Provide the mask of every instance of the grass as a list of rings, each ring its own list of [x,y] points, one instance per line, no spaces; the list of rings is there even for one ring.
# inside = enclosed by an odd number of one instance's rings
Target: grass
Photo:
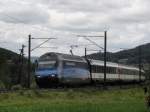
[[[50,90],[52,91],[45,90],[41,91],[35,90],[22,91],[18,91],[14,93],[8,93],[0,94],[0,112],[146,112],[145,100],[143,91],[139,88],[133,88],[135,89],[117,90],[113,90],[105,91],[93,89],[75,89],[57,90]]]

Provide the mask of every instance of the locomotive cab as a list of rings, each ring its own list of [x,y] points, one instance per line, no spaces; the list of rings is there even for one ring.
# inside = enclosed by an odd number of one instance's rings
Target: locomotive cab
[[[35,78],[37,83],[39,87],[48,87],[54,85],[56,85],[58,82],[58,77],[57,70],[58,66],[56,58],[53,58],[49,56],[42,56],[38,61],[36,65],[37,65],[35,73]]]
[[[74,84],[76,85],[81,84],[85,84],[90,83],[90,74],[87,61],[82,57],[78,56],[74,56],[66,54],[50,52],[51,53],[47,53],[41,56],[38,61],[38,66],[35,71],[35,73],[36,81],[40,88],[41,87],[49,87],[54,85],[63,84],[61,85],[68,84],[70,85]]]

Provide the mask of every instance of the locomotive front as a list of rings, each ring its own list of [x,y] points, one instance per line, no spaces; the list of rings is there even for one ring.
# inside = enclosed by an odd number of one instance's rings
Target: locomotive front
[[[37,68],[35,72],[35,78],[37,83],[39,87],[47,87],[58,84],[58,80],[57,67],[57,60],[56,56],[43,55],[45,56],[41,56],[38,61]]]

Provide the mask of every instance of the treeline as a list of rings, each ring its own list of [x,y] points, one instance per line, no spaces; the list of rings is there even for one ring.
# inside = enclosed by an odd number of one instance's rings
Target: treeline
[[[22,64],[21,60],[21,56],[20,55],[8,50],[0,48],[0,88],[5,88],[10,89],[16,86],[17,85],[21,87],[27,87],[28,76],[27,75],[27,60],[26,58],[22,59],[24,60]],[[33,68],[32,71],[34,71],[34,67],[31,68]]]
[[[141,56],[142,62],[143,64],[150,63],[150,43],[136,47],[132,49],[124,50],[117,52],[113,53],[109,52],[107,52],[107,60],[110,61],[115,62],[119,62],[119,61],[124,59],[125,60],[126,58],[126,62],[124,63],[129,64],[135,65],[139,63],[139,47],[141,47]],[[103,60],[104,58],[104,54],[102,53],[96,53],[89,55],[86,57],[94,59]]]

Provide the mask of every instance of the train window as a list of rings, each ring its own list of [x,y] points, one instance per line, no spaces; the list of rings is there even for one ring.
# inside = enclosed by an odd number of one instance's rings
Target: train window
[[[99,69],[97,65],[96,67],[96,72],[97,74]]]
[[[107,73],[114,74],[116,74],[116,68],[114,67],[107,67]]]
[[[107,73],[109,73],[109,67],[106,68]]]
[[[104,73],[104,66],[99,66],[93,65],[92,68],[92,72],[95,73]],[[107,73],[116,74],[116,68],[114,67],[107,67],[106,70]]]
[[[99,73],[103,73],[104,71],[104,67],[103,66],[99,66]]]
[[[121,70],[123,69],[119,68],[118,70],[118,74],[121,74]]]
[[[135,75],[138,75],[139,74],[139,70],[138,72],[137,70]]]
[[[39,61],[48,61],[53,60],[57,60],[57,57],[55,56],[56,57],[52,56],[46,55],[41,57],[40,56]]]
[[[116,74],[116,68],[114,67],[112,67],[112,73],[115,74]]]
[[[56,66],[56,61],[39,61],[39,65],[38,68],[52,68]]]
[[[73,62],[66,62],[65,65],[68,66],[74,66],[77,65]]]
[[[146,73],[142,72],[142,76],[145,76],[145,74]]]
[[[104,67],[103,66],[99,66],[99,73],[104,73]]]
[[[92,72],[95,73],[96,73],[96,66],[94,64],[92,67]]]
[[[101,73],[101,68],[102,67],[98,66],[98,73]]]
[[[96,70],[96,66],[94,66],[94,72],[97,73]]]
[[[96,66],[96,72],[99,73],[99,66]]]
[[[96,73],[98,73],[98,66],[96,66]]]
[[[97,73],[97,66],[95,66],[95,73]]]
[[[92,72],[95,73],[103,73],[103,67],[101,66],[92,65]]]

